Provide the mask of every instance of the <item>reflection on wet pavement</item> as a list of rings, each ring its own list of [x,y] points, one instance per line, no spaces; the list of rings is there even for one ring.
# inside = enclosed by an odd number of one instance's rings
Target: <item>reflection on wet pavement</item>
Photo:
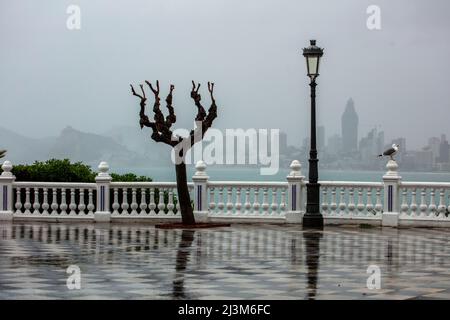
[[[450,234],[449,229],[406,229],[343,227],[328,227],[323,231],[302,231],[299,225],[234,225],[229,228],[190,230],[160,230],[151,225],[123,224],[102,225],[94,224],[54,224],[33,222],[0,224],[0,299],[375,299],[450,299],[450,249],[448,245]],[[69,290],[66,285],[68,275],[65,271],[70,264],[81,268],[81,290]],[[381,269],[381,289],[367,289],[368,269],[373,264]]]

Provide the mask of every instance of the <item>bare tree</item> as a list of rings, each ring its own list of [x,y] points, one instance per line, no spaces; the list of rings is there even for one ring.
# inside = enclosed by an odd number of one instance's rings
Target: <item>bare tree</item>
[[[207,113],[201,103],[201,96],[199,92],[200,87],[200,83],[196,84],[192,80],[192,85],[191,96],[198,110],[196,118],[197,128],[191,130],[188,137],[181,137],[174,135],[171,129],[172,125],[176,122],[176,117],[172,103],[172,94],[174,89],[174,85],[170,85],[169,93],[165,99],[167,108],[169,113],[165,118],[160,108],[160,92],[159,81],[156,81],[156,89],[149,81],[145,81],[153,93],[154,97],[153,113],[154,115],[152,122],[145,113],[146,102],[147,100],[143,84],[139,84],[141,93],[137,93],[131,84],[132,94],[140,99],[140,128],[147,127],[151,128],[152,132],[151,136],[154,141],[164,143],[174,148],[177,160],[175,165],[177,185],[178,197],[183,224],[195,224],[195,220],[191,203],[187,182],[187,177],[185,160],[186,152],[197,142],[202,140],[205,133],[212,125],[213,121],[217,116],[217,108],[213,94],[214,88],[214,83],[208,82],[208,89],[211,99],[211,105]]]

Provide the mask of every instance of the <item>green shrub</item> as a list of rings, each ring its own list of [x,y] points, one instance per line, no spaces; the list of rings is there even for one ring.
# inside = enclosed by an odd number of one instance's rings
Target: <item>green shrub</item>
[[[37,161],[30,165],[17,165],[13,166],[12,172],[16,177],[16,181],[54,182],[81,182],[90,183],[95,182],[95,177],[97,173],[92,170],[91,167],[80,162],[71,163],[69,159],[51,159],[44,162],[40,161]],[[152,181],[151,178],[144,176],[138,176],[132,173],[120,174],[111,173],[113,181],[130,182],[141,182]]]

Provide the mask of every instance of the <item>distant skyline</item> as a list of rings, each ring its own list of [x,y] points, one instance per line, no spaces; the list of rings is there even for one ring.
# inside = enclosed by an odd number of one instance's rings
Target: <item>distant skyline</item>
[[[115,125],[138,126],[138,105],[129,92],[129,85],[159,78],[164,95],[170,82],[175,83],[174,104],[178,120],[177,127],[192,128],[195,108],[189,96],[191,79],[202,82],[204,105],[209,106],[205,81],[215,81],[219,115],[213,126],[217,128],[279,128],[288,133],[288,144],[299,146],[309,132],[309,91],[305,62],[300,50],[313,38],[325,49],[317,89],[318,124],[325,126],[327,138],[340,132],[340,117],[349,98],[353,98],[359,118],[359,139],[373,128],[381,126],[387,141],[399,137],[406,137],[409,149],[418,149],[427,144],[428,137],[450,134],[447,123],[450,116],[450,64],[449,21],[450,2],[443,0],[429,2],[421,0],[376,1],[381,10],[381,30],[368,30],[366,9],[373,2],[364,0],[334,1],[220,0],[216,1],[198,0],[131,0],[126,3],[102,0],[52,1],[1,1],[0,6],[0,39],[2,46],[0,53],[0,126],[34,137],[55,136],[67,125],[88,132],[103,133]],[[66,29],[67,7],[72,4],[80,5],[81,13],[81,30]]]

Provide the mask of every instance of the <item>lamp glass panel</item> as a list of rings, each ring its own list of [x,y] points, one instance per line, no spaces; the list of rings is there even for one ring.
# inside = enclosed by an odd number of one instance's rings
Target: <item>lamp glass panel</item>
[[[318,57],[316,56],[310,56],[307,58],[308,68],[308,74],[311,75],[317,75],[318,73]]]

